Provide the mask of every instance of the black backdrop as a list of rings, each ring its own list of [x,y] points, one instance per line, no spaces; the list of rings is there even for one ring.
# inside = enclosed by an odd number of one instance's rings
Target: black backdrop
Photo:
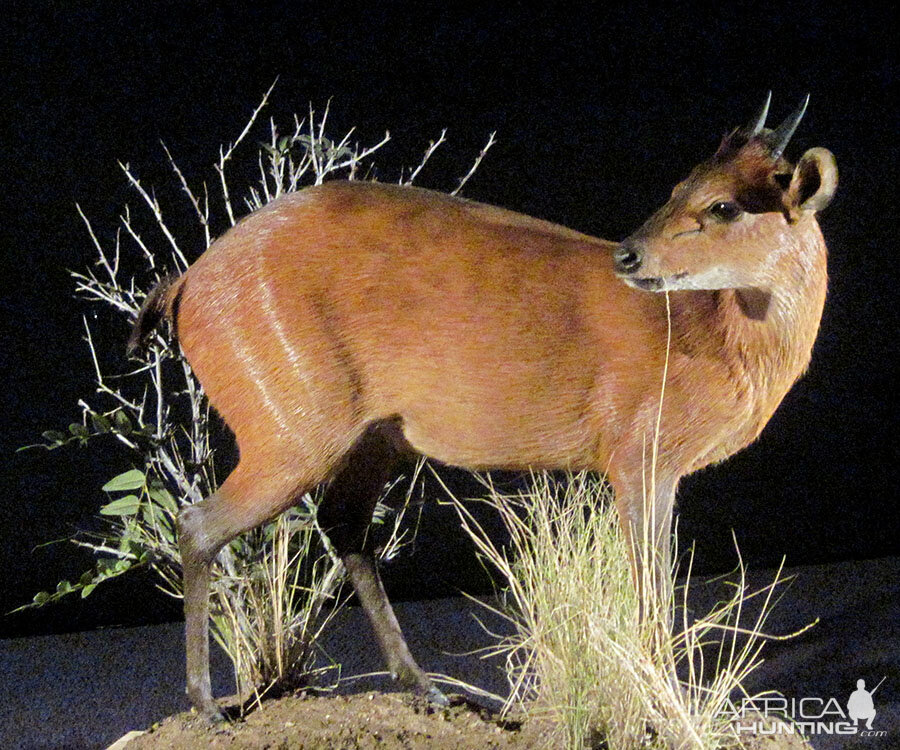
[[[810,372],[792,391],[759,442],[735,458],[685,481],[680,496],[682,546],[697,539],[699,568],[711,572],[733,566],[732,528],[751,567],[776,564],[785,553],[794,565],[898,553],[896,367],[898,320],[896,297],[897,22],[863,3],[847,9],[821,4],[725,4],[650,11],[630,2],[584,13],[567,4],[564,10],[412,10],[405,4],[356,7],[319,3],[283,3],[272,10],[121,0],[116,3],[31,3],[4,15],[5,133],[2,143],[2,402],[0,516],[4,611],[88,567],[88,555],[65,544],[35,549],[38,544],[88,526],[104,498],[99,485],[126,465],[124,456],[80,450],[15,453],[15,448],[77,418],[76,400],[92,388],[80,317],[88,308],[71,300],[72,283],[65,270],[92,262],[91,245],[74,207],[77,201],[105,238],[113,235],[122,204],[137,202],[116,164],[127,160],[163,200],[179,200],[158,141],[164,140],[191,181],[207,178],[220,144],[234,139],[263,93],[278,76],[269,114],[285,123],[292,112],[331,102],[334,133],[356,125],[360,140],[373,142],[388,128],[394,139],[379,160],[381,180],[396,179],[400,166],[415,164],[426,144],[447,126],[450,144],[418,183],[448,190],[493,129],[500,140],[464,193],[472,198],[526,212],[610,239],[621,239],[637,226],[696,162],[709,155],[724,132],[747,119],[770,87],[774,91],[773,118],[784,116],[808,90],[812,101],[789,155],[819,144],[835,152],[842,177],[836,200],[820,218],[830,249],[830,296]],[[138,576],[97,591],[90,599],[0,620],[0,633],[10,635],[177,618],[179,607],[154,592],[150,576]],[[389,584],[400,596],[440,595],[482,581],[471,553],[445,540],[458,536],[448,512],[433,507],[414,554],[386,571]],[[119,359],[126,331],[122,325],[100,340],[109,363]]]

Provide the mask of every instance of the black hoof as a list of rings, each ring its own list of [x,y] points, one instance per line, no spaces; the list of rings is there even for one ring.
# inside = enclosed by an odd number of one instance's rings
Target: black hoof
[[[200,718],[207,724],[211,726],[218,726],[228,722],[228,718],[224,712],[215,704],[198,711]]]
[[[431,686],[424,694],[425,698],[433,705],[443,708],[449,707],[450,703],[449,699],[441,690],[434,686]]]

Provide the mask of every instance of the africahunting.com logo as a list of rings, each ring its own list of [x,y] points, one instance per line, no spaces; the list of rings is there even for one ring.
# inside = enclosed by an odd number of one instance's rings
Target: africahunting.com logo
[[[865,680],[857,680],[856,689],[843,704],[837,698],[806,697],[797,699],[778,696],[745,699],[737,703],[728,701],[722,712],[732,720],[736,732],[740,735],[751,735],[800,734],[805,736],[826,735],[855,735],[861,737],[884,737],[888,733],[873,726],[877,714],[873,696],[886,678],[882,679],[873,689],[867,691]]]

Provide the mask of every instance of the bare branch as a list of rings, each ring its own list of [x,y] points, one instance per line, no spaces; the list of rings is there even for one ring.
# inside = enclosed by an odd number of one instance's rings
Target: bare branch
[[[310,106],[309,135],[310,141],[308,153],[315,176],[315,185],[321,184],[322,178],[321,169],[315,147],[319,140],[317,139],[315,125],[315,114],[311,104]]]
[[[89,325],[86,316],[82,316],[84,326],[86,333],[88,346],[90,351],[95,373],[95,377],[98,385],[103,385],[103,377],[100,369],[98,360],[93,342]]]
[[[155,255],[146,245],[138,233],[133,227],[130,212],[130,207],[126,204],[124,208],[124,213],[120,218],[126,230],[142,251],[146,259],[151,270],[155,268]]]
[[[220,157],[215,169],[219,173],[225,207],[229,217],[230,224],[233,226],[236,222],[231,204],[227,182],[225,178],[225,164],[231,157],[234,151],[247,135],[255,123],[260,111],[266,106],[269,97],[277,82],[277,78],[264,95],[261,101],[252,114],[244,129],[233,143],[226,149],[220,147]]]
[[[97,265],[101,265],[106,269],[112,283],[115,284],[118,270],[119,256],[119,241],[117,236],[116,244],[115,259],[113,264],[111,265],[89,221],[78,203],[76,208],[86,226],[88,232],[98,254],[98,260]]]
[[[177,242],[167,226],[163,218],[161,208],[156,198],[150,195],[143,187],[138,179],[132,174],[128,165],[119,162],[120,167],[126,175],[129,181],[144,199],[153,214],[160,229],[169,242],[175,257],[181,264],[183,269],[186,269],[189,265]]]
[[[477,157],[470,170],[462,179],[456,189],[451,192],[451,195],[456,196],[461,190],[469,179],[478,168],[489,149],[496,143],[495,136],[497,131],[493,131],[490,135],[487,143]]]
[[[366,149],[359,153],[354,153],[354,155],[346,160],[335,165],[332,169],[338,170],[350,167],[354,167],[357,163],[371,155],[386,144],[391,138],[389,131],[386,131],[383,139],[373,146]]]
[[[437,141],[431,141],[422,158],[418,166],[412,172],[407,180],[400,179],[400,184],[405,185],[411,185],[427,162],[440,145],[442,145],[446,140],[447,129],[444,127]]]
[[[186,179],[171,154],[165,142],[161,141],[161,145],[165,152],[170,165],[174,171],[179,180],[183,190],[187,195],[194,209],[200,223],[204,230],[206,243],[207,248],[211,244],[209,222],[209,214],[208,203],[202,211],[199,201],[189,186]]]

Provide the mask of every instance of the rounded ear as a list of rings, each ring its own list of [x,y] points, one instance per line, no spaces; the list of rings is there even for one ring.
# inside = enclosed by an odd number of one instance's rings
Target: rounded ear
[[[830,202],[836,190],[838,181],[838,173],[835,159],[832,153],[824,148],[817,147],[809,150],[802,156],[795,169],[788,190],[787,197],[790,205],[800,210],[817,212],[825,208]]]

